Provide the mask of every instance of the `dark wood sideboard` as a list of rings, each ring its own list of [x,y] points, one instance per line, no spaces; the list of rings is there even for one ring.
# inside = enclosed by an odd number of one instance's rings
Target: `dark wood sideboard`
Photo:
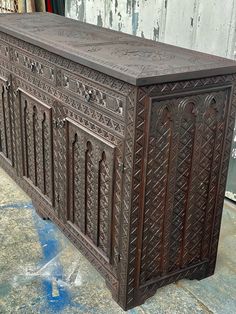
[[[127,310],[142,303],[156,292],[157,288],[183,278],[201,279],[214,273],[228,165],[236,107],[236,65],[233,61],[132,36],[71,20],[51,14],[36,13],[32,14],[0,14],[0,164],[31,198],[38,213],[43,217],[51,219],[100,272],[104,278],[114,298],[123,309]]]

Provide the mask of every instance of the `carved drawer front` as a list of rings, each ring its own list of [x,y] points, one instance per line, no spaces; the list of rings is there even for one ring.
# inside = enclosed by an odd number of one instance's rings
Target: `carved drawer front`
[[[209,258],[211,242],[211,233],[216,207],[215,200],[217,195],[222,153],[228,113],[229,89],[225,89],[184,97],[179,96],[171,99],[156,101],[152,103],[148,152],[146,189],[141,268],[141,285],[152,281],[187,267],[205,263]]]
[[[113,114],[118,118],[124,119],[125,105],[125,97],[121,95],[103,87],[84,79],[82,77],[76,76],[69,72],[62,70],[62,87],[65,92],[70,92],[90,104],[96,106],[96,108],[104,109],[104,110]]]
[[[49,203],[53,203],[53,157],[52,142],[53,144],[52,135],[52,108],[43,103],[21,90],[19,90],[19,94],[21,115],[21,131],[23,152],[23,176],[34,188],[42,194]]]
[[[0,42],[0,57],[2,58],[9,59],[9,47],[5,42],[1,41]]]
[[[10,94],[9,96],[10,89],[10,85],[8,81],[0,77],[0,88],[1,92],[0,107],[0,154],[4,156],[9,163],[10,163],[13,167],[15,162],[14,141],[13,135],[14,125],[14,111],[12,107],[12,103],[10,101]]]
[[[102,254],[109,258],[111,254],[111,231],[113,204],[112,195],[113,191],[115,151],[115,146],[97,136],[80,125],[67,118],[67,181],[69,185],[68,206],[67,218],[74,227],[80,230],[83,235],[87,238],[90,243],[99,248]]]
[[[38,77],[47,81],[53,84],[54,85],[56,85],[56,71],[55,66],[33,55],[27,53],[18,49],[14,49],[13,54],[13,62],[17,65],[25,69]]]

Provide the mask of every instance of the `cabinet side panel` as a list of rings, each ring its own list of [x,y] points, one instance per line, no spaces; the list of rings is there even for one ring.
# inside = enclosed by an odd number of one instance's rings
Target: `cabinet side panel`
[[[234,87],[235,77],[230,75],[200,80],[179,82],[140,88],[137,106],[135,143],[134,152],[134,171],[130,233],[131,237],[130,242],[127,298],[126,309],[143,303],[146,299],[154,294],[157,288],[183,278],[196,279],[201,279],[210,275],[214,272],[222,211],[227,170],[234,122],[236,101]],[[148,97],[150,102],[149,117],[149,132],[145,127],[145,108]]]

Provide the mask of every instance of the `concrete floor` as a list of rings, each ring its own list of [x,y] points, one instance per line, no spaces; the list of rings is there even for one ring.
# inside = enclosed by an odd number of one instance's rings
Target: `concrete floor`
[[[19,313],[25,314],[34,313],[66,313],[70,314],[79,313],[119,314],[124,313],[112,299],[103,279],[84,257],[68,241],[51,221],[43,221],[35,212],[30,200],[0,167],[0,314]],[[224,211],[216,273],[212,277],[199,281],[182,280],[177,283],[159,289],[155,296],[151,298],[143,305],[127,312],[131,314],[148,313],[152,314],[203,313],[236,314],[236,211],[230,203],[226,201]]]

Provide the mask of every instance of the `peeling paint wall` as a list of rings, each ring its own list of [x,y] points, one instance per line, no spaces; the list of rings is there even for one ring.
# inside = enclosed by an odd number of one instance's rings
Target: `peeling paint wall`
[[[235,125],[233,139],[231,151],[230,161],[229,166],[227,183],[225,196],[236,202],[236,122],[235,120]]]
[[[165,0],[66,0],[65,16],[90,23],[154,40],[176,45],[205,52],[236,59],[236,0],[228,0],[224,1],[220,0]]]

